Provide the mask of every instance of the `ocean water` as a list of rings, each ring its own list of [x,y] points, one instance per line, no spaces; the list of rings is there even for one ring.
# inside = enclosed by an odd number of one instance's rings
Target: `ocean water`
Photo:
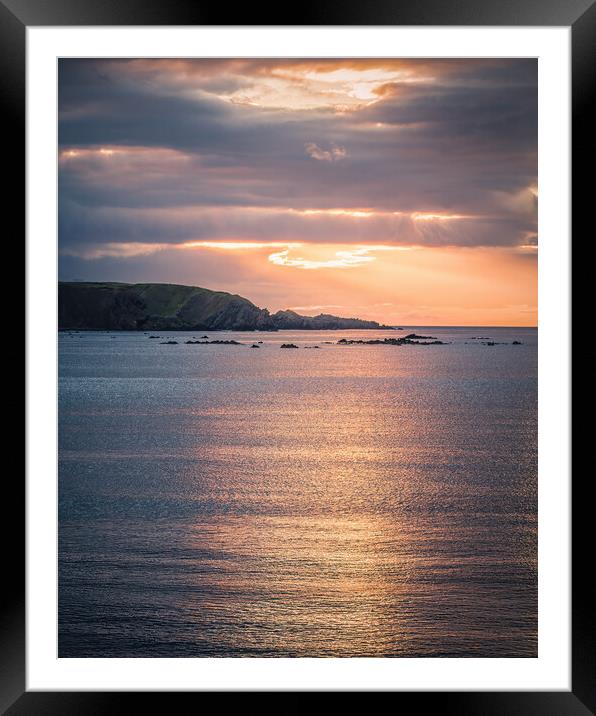
[[[141,332],[59,334],[59,657],[537,657],[537,331],[529,328],[417,328],[404,331],[352,331],[256,333],[207,333],[211,339],[236,339],[245,345],[184,345],[193,333],[158,333],[179,345],[165,345]],[[331,345],[341,338],[400,337],[411,331],[437,337],[450,345],[425,346]],[[298,344],[299,350],[280,350],[281,342]],[[488,337],[498,345],[488,346],[473,337]]]

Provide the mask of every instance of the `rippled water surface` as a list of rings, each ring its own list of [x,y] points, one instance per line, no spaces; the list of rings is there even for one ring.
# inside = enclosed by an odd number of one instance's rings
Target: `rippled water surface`
[[[325,656],[432,656],[533,657],[537,655],[536,529],[537,333],[531,329],[414,329],[451,343],[440,346],[330,345],[341,338],[400,337],[401,331],[354,331],[209,334],[211,339],[236,339],[244,345],[184,345],[193,333],[159,333],[179,345],[164,345],[142,333],[60,333],[59,428],[59,655],[63,657]],[[490,347],[472,337],[488,337],[498,344]],[[283,342],[298,344],[300,350],[279,348]]]

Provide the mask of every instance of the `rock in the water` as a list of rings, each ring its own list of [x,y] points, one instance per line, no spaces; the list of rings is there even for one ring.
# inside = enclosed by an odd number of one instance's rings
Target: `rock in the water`
[[[392,345],[396,346],[411,345],[419,345],[423,346],[432,345],[446,345],[446,343],[437,339],[421,341],[419,340],[413,340],[411,337],[407,336],[402,338],[388,338],[382,339],[360,340],[354,339],[350,340],[346,339],[341,339],[336,343],[339,345],[352,345],[356,344],[367,345]],[[417,338],[425,338],[421,336],[417,336]],[[412,336],[416,334],[409,334]]]
[[[243,345],[242,343],[234,340],[221,340],[203,341],[199,340],[193,341],[194,340],[189,340],[184,343],[191,345]]]
[[[298,346],[297,345],[289,343],[285,343],[280,346],[282,348],[290,349],[288,348],[296,348],[297,350]]]

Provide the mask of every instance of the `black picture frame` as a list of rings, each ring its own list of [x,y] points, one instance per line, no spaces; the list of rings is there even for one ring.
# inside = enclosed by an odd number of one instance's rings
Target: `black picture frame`
[[[4,176],[11,179],[5,186],[5,212],[12,214],[10,226],[24,225],[25,208],[24,185],[26,28],[30,26],[146,25],[367,25],[570,26],[572,30],[572,152],[574,188],[572,215],[576,227],[591,207],[591,183],[585,180],[593,171],[590,151],[593,125],[594,57],[596,6],[592,0],[463,0],[449,3],[442,0],[419,0],[415,3],[378,1],[351,4],[330,0],[300,6],[295,16],[263,12],[252,4],[232,10],[221,5],[185,0],[0,0],[0,99],[6,146]],[[575,548],[572,558],[572,690],[568,692],[395,692],[398,709],[426,709],[439,713],[521,716],[582,716],[596,712],[594,669],[596,663],[592,595],[588,585],[592,571],[580,546],[593,543],[593,509],[587,493],[591,479],[574,483],[572,514],[572,537]],[[180,698],[196,700],[197,693],[26,692],[25,655],[24,485],[6,473],[3,486],[5,492],[4,547],[12,556],[12,561],[6,557],[3,571],[2,610],[0,621],[0,712],[16,716],[23,714],[95,714],[129,712],[145,705],[172,710]],[[5,518],[8,512],[18,518],[16,525]],[[234,23],[226,22],[232,15]]]

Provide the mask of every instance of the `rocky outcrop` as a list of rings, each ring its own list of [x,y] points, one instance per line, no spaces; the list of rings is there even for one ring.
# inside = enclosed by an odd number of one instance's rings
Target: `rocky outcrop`
[[[59,330],[132,330],[155,331],[177,330],[202,331],[232,330],[237,331],[272,331],[290,329],[308,330],[351,329],[376,329],[385,327],[373,321],[365,321],[354,318],[344,318],[323,314],[313,317],[302,316],[292,311],[279,311],[272,316],[267,309],[261,309],[245,298],[238,295],[196,287],[171,284],[135,284],[113,283],[59,282]]]
[[[422,341],[413,339],[411,336],[415,336],[415,334],[409,334],[411,335],[401,338],[390,338],[366,340],[360,339],[340,339],[337,343],[337,345],[392,345],[396,346],[407,345],[446,345],[445,342],[435,339]],[[419,336],[416,338],[425,338],[420,336]],[[434,337],[425,337],[429,339]]]
[[[190,345],[243,345],[242,343],[234,340],[208,340],[204,341],[198,340],[188,340],[184,343]]]
[[[141,284],[61,282],[59,286],[59,329],[99,330],[137,330],[152,331],[175,330],[274,330],[269,312],[256,306],[241,296],[196,287],[167,284]]]
[[[343,318],[327,314],[320,314],[313,317],[303,316],[291,310],[277,311],[271,318],[274,326],[278,329],[283,330],[287,329],[292,330],[330,330],[363,329],[370,329],[391,328],[382,325],[374,321],[370,321],[354,318]]]

